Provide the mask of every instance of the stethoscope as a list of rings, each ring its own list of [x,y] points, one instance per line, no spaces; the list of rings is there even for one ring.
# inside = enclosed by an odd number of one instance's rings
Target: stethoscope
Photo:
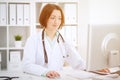
[[[11,80],[15,78],[20,78],[18,77],[12,77],[4,76],[0,76],[1,79],[2,77],[2,80]]]
[[[48,63],[48,58],[45,46],[44,35],[45,28],[44,30],[43,28],[42,35],[42,41],[44,54],[45,63]],[[58,44],[60,42],[59,39],[60,38],[61,38],[63,43],[65,42],[64,39],[60,33],[59,32],[57,39]],[[63,55],[63,57],[64,57],[64,56]]]

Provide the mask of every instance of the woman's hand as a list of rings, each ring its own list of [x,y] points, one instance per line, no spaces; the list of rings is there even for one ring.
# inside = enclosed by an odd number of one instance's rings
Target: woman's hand
[[[49,78],[55,78],[60,77],[60,74],[58,72],[54,71],[50,71],[46,73],[46,76]]]

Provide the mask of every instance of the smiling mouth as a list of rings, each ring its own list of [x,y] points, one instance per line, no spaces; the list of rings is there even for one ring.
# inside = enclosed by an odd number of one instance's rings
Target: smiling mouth
[[[53,25],[53,27],[58,27],[58,25]]]

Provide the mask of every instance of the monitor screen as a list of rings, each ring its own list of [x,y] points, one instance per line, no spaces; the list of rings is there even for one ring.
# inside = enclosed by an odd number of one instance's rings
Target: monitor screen
[[[106,68],[116,67],[120,65],[120,25],[108,24],[110,25],[104,24],[99,24],[101,25],[95,24],[97,25],[89,25],[88,36],[88,49],[87,64],[87,70],[90,71],[97,70],[101,69]]]

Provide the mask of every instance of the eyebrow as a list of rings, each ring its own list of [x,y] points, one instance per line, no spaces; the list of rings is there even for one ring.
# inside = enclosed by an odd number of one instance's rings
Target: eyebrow
[[[56,15],[52,15],[49,17],[56,17]],[[58,16],[58,17],[62,18],[62,16]]]

